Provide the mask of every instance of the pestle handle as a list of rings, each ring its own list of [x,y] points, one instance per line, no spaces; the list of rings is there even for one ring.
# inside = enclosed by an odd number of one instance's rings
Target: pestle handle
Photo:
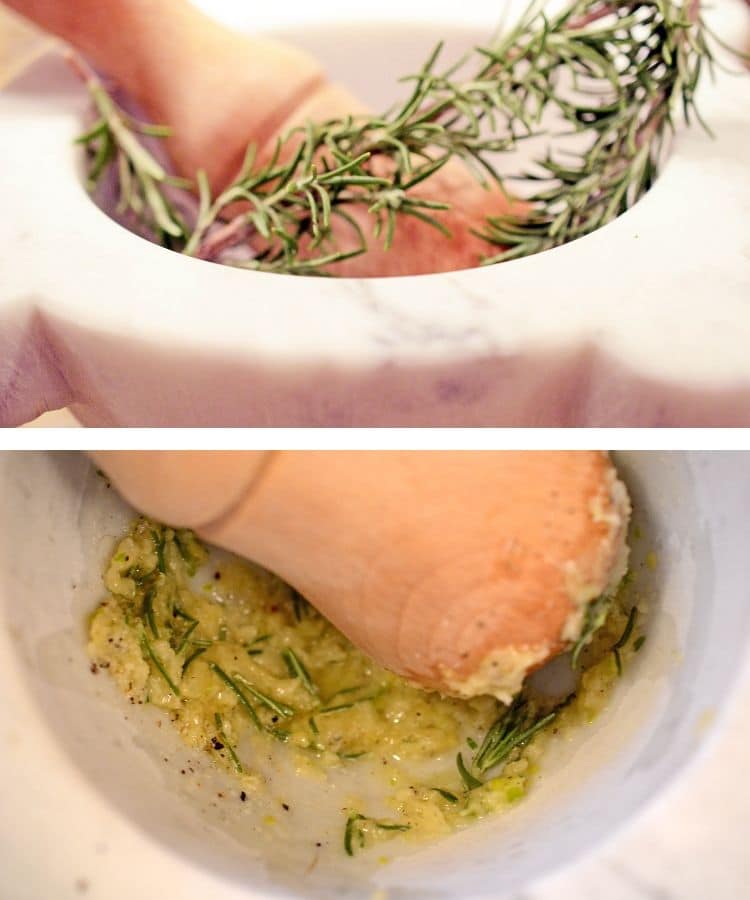
[[[182,0],[45,0],[1,0],[34,23],[70,44],[135,98],[152,122],[173,126],[174,134],[167,146],[179,170],[190,178],[200,167],[207,170],[211,181],[220,186],[234,175],[250,138],[262,146],[302,104],[323,87],[325,80],[321,66],[311,56],[287,44],[269,38],[244,35],[227,28]]]
[[[601,594],[622,571],[625,533],[629,511],[627,496],[607,456],[597,452],[314,452],[297,451],[197,453],[124,451],[98,453],[94,456],[129,502],[172,525],[191,526],[205,539],[250,558],[280,575],[297,589],[353,641],[383,665],[427,687],[460,694],[492,693],[506,701],[520,688],[523,677],[578,637],[586,604]]]

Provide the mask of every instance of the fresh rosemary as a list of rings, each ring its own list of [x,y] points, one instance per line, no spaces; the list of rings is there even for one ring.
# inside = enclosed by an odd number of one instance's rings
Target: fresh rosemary
[[[152,586],[145,593],[143,604],[143,613],[150,630],[154,638],[159,639],[159,634],[154,615],[153,604],[155,590]]]
[[[601,227],[634,204],[655,181],[678,106],[686,123],[702,122],[694,98],[703,73],[713,65],[713,46],[721,44],[704,22],[698,0],[571,0],[560,13],[548,15],[543,0],[534,0],[515,26],[499,39],[444,70],[438,67],[442,46],[438,46],[419,72],[404,79],[413,86],[406,101],[382,115],[305,123],[281,137],[270,160],[260,164],[251,145],[237,179],[214,197],[204,172],[193,179],[199,206],[192,222],[186,222],[171,198],[186,182],[171,176],[143,144],[143,137],[165,136],[169,129],[139,123],[123,111],[92,72],[84,72],[99,118],[80,140],[89,154],[88,184],[95,186],[112,170],[119,199],[118,210],[152,233],[155,240],[187,254],[255,269],[296,274],[331,274],[339,263],[368,250],[368,231],[390,247],[400,218],[415,217],[450,237],[444,220],[450,197],[426,198],[417,185],[427,183],[449,160],[461,160],[485,188],[493,184],[528,200],[522,215],[501,214],[476,223],[475,234],[497,248],[483,262],[492,263],[531,254],[571,241]],[[546,134],[547,149],[515,175],[502,172],[498,161],[524,139]]]
[[[375,699],[379,696],[379,693],[374,693],[366,696],[360,697],[350,701],[333,705],[328,705],[317,710],[317,714],[329,714],[345,710],[353,707],[361,703],[371,701]]]
[[[279,701],[275,700],[262,692],[239,673],[234,673],[234,678],[253,698],[279,716],[283,718],[290,717],[295,714],[295,710],[289,706]]]
[[[292,588],[291,593],[292,605],[295,619],[299,622],[309,613],[310,607],[308,601],[296,590]]]
[[[612,652],[614,657],[618,675],[622,675],[622,662],[620,652],[627,644],[633,632],[638,612],[637,606],[633,605],[630,609],[625,627],[620,637],[612,647]]]
[[[317,696],[319,692],[307,669],[296,653],[290,648],[286,648],[282,653],[282,657],[289,673],[292,678],[299,678],[306,690],[313,696]]]
[[[234,693],[241,705],[245,710],[251,720],[258,730],[263,730],[262,724],[255,709],[236,682],[219,666],[213,662],[209,662],[209,667],[230,689]]]
[[[474,775],[471,772],[464,762],[462,754],[458,752],[456,759],[457,768],[465,787],[469,791],[481,786],[482,782]]]
[[[470,764],[467,766],[461,753],[457,754],[456,763],[459,774],[466,790],[471,791],[482,786],[483,782],[479,776],[483,775],[508,760],[512,752],[527,745],[535,734],[550,724],[568,701],[564,701],[554,709],[546,713],[538,713],[531,703],[522,694],[517,696],[511,705],[502,710],[499,716],[486,732],[481,745],[472,742],[475,752]]]
[[[437,793],[444,799],[452,804],[456,804],[460,801],[457,796],[451,792],[441,788],[436,788],[432,789]]]
[[[144,136],[162,138],[170,135],[170,129],[164,126],[141,123],[126,114],[116,103],[101,81],[77,59],[74,66],[86,81],[98,118],[88,130],[77,138],[77,142],[86,147],[90,158],[87,180],[89,189],[93,190],[109,167],[115,168],[118,193],[117,213],[122,215],[128,213],[163,244],[178,247],[187,237],[189,229],[175,209],[165,190],[167,186],[186,189],[192,188],[192,181],[169,174],[142,142]]]
[[[355,842],[360,849],[364,848],[367,827],[373,827],[384,831],[399,832],[406,832],[412,828],[409,824],[392,823],[376,820],[358,813],[351,813],[347,819],[344,831],[344,848],[347,856],[353,856],[355,851]]]
[[[178,654],[182,652],[199,624],[198,620],[193,620],[183,633],[174,651]]]
[[[505,762],[513,750],[524,747],[535,734],[551,722],[557,715],[557,709],[543,715],[538,715],[527,700],[520,696],[500,716],[487,732],[482,743],[476,753],[472,762],[472,768],[482,774]]]
[[[182,676],[184,677],[192,663],[201,655],[207,651],[208,647],[199,646],[186,658],[182,668]]]
[[[159,573],[166,574],[165,554],[166,537],[164,533],[159,534],[156,530],[152,530],[151,534],[155,547],[157,555],[157,566]]]
[[[584,615],[581,631],[578,638],[572,648],[571,663],[572,669],[578,669],[580,657],[583,650],[591,641],[595,633],[605,622],[612,606],[613,598],[612,594],[603,594],[588,603]]]
[[[170,689],[175,696],[180,697],[181,693],[179,688],[170,677],[160,657],[157,655],[149,641],[144,630],[141,637],[141,646],[145,656],[151,660],[159,673]]]
[[[222,718],[220,712],[215,712],[214,717],[219,739],[228,752],[237,772],[242,773],[243,769],[240,761],[234,748],[228,739],[224,730]]]

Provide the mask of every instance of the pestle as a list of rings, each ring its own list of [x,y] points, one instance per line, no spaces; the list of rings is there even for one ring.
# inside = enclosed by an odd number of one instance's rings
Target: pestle
[[[464,697],[489,693],[506,702],[518,691],[525,676],[571,645],[579,635],[588,603],[616,586],[628,561],[625,536],[629,515],[628,495],[607,454],[592,451],[384,452],[241,451],[237,452],[109,451],[92,454],[125,498],[146,513],[172,525],[192,528],[204,539],[245,556],[282,576],[375,661],[425,687]]]

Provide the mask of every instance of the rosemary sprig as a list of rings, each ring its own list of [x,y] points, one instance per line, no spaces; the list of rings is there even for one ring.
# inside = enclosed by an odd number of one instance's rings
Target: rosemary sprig
[[[481,48],[459,63],[439,70],[440,45],[410,81],[413,89],[405,102],[381,115],[305,123],[281,137],[270,160],[259,165],[252,145],[237,178],[214,198],[204,172],[196,175],[199,204],[194,224],[183,222],[169,199],[175,182],[142,144],[143,135],[164,132],[136,122],[120,109],[91,72],[85,76],[100,118],[79,140],[90,152],[89,183],[95,185],[107,170],[114,169],[122,210],[130,210],[161,242],[190,255],[268,271],[298,274],[329,274],[336,264],[368,250],[363,219],[353,213],[365,210],[376,238],[391,246],[399,218],[414,217],[449,235],[440,214],[451,207],[443,198],[427,199],[413,188],[430,180],[449,160],[461,160],[484,187],[494,183],[507,193],[510,184],[529,201],[522,215],[497,215],[476,223],[476,235],[501,248],[484,261],[492,263],[535,253],[578,238],[600,227],[634,204],[652,186],[660,167],[665,140],[673,130],[678,106],[686,123],[702,122],[694,98],[703,73],[713,67],[713,46],[722,44],[705,25],[696,0],[571,0],[558,14],[547,15],[543,0],[534,0],[515,26],[489,46]],[[548,149],[515,176],[501,174],[498,157],[532,135],[547,134]],[[569,150],[564,143],[573,134],[582,149]]]
[[[91,159],[87,181],[89,190],[94,190],[108,167],[115,167],[119,197],[117,208],[118,214],[130,213],[143,226],[157,235],[162,243],[170,245],[172,240],[185,239],[188,233],[187,226],[175,209],[164,190],[165,186],[191,188],[191,181],[170,175],[143,144],[143,136],[163,138],[170,134],[170,129],[164,126],[141,123],[129,116],[118,106],[102,83],[79,59],[74,64],[84,78],[99,117],[89,130],[76,139],[85,146]]]
[[[472,762],[472,768],[479,773],[485,773],[505,761],[513,750],[525,746],[535,734],[551,722],[557,716],[557,709],[543,716],[536,716],[525,699],[520,695],[502,714],[488,730]]]
[[[708,131],[695,105],[695,93],[703,71],[713,65],[708,30],[701,18],[697,1],[614,2],[579,0],[548,20],[538,6],[532,21],[543,22],[543,31],[528,29],[515,45],[510,66],[522,89],[535,91],[539,111],[552,111],[564,121],[567,132],[585,137],[586,150],[564,153],[551,150],[520,178],[533,190],[523,217],[490,217],[481,236],[504,247],[502,252],[485,260],[487,264],[543,251],[582,236],[606,224],[633,205],[654,184],[662,159],[665,140],[674,128],[674,111],[679,104],[686,124],[694,117]],[[499,66],[508,67],[507,56],[494,56]],[[517,67],[522,62],[530,67],[525,75]],[[563,76],[570,86],[563,90]]]
[[[467,791],[481,787],[483,783],[479,776],[483,775],[506,761],[512,752],[527,745],[534,735],[552,722],[562,708],[568,701],[564,701],[548,713],[541,715],[537,713],[527,699],[522,694],[517,696],[511,705],[503,710],[500,715],[487,731],[482,742],[478,747],[469,766],[464,761],[462,753],[458,753],[456,759],[457,769]],[[472,742],[473,746],[477,747],[476,743]]]

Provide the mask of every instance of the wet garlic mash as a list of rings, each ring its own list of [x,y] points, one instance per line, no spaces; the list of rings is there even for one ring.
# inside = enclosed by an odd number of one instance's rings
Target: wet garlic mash
[[[251,800],[268,786],[254,763],[273,744],[288,754],[298,777],[326,778],[333,770],[370,764],[379,799],[376,808],[363,808],[357,798],[341,797],[340,852],[353,855],[397,835],[418,839],[441,836],[517,803],[529,790],[546,746],[564,729],[591,721],[603,707],[624,663],[643,643],[633,606],[628,610],[621,593],[593,605],[573,655],[582,672],[575,692],[563,700],[543,696],[528,685],[509,708],[488,695],[465,701],[425,692],[373,663],[281,579],[251,563],[227,555],[209,554],[192,533],[138,518],[117,545],[103,576],[108,595],[93,612],[89,628],[89,653],[95,670],[106,668],[131,703],[154,705],[165,712],[187,746],[210,755],[215,763],[238,779],[242,801]]]

